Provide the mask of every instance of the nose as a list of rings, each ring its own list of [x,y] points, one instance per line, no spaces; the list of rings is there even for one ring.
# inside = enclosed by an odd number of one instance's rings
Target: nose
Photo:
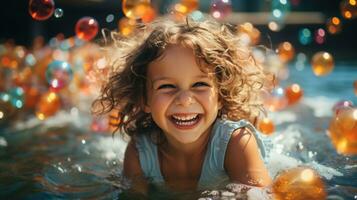
[[[183,91],[179,93],[175,100],[176,105],[187,106],[191,105],[194,101],[195,101],[193,96],[192,96],[191,92],[187,91]]]

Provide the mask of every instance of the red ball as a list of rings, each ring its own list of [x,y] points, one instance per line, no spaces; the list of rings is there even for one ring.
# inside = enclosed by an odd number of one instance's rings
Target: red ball
[[[30,0],[29,3],[29,13],[33,19],[40,20],[45,20],[51,17],[54,12],[55,4],[53,0]]]
[[[77,37],[81,39],[86,41],[90,41],[92,39],[97,35],[99,27],[98,23],[94,18],[90,17],[83,17],[76,23],[75,30]]]

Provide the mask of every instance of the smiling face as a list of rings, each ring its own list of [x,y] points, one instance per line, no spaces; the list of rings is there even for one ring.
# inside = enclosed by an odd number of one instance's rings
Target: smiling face
[[[155,122],[163,131],[169,142],[173,142],[177,143],[186,144],[194,142],[201,136],[209,132],[217,116],[218,111],[221,107],[218,98],[217,89],[213,80],[207,73],[200,70],[192,50],[176,45],[166,47],[162,57],[151,63],[148,68],[147,77],[147,101],[144,107],[145,112],[151,113],[152,117]]]

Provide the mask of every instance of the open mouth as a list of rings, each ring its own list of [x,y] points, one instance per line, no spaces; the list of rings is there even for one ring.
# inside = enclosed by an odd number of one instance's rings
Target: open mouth
[[[191,114],[179,115],[173,114],[175,115],[171,115],[170,119],[177,128],[182,129],[190,129],[194,127],[194,126],[198,124],[201,118],[201,114]]]

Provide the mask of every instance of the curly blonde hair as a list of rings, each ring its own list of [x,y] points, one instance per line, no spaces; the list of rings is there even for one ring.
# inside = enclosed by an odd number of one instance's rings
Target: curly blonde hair
[[[167,20],[161,20],[145,25],[131,37],[116,39],[110,49],[111,65],[111,73],[109,78],[102,88],[101,95],[92,103],[92,111],[96,114],[104,114],[116,110],[118,118],[117,130],[124,132],[130,136],[135,136],[154,132],[161,129],[153,122],[150,114],[144,112],[142,106],[146,99],[146,78],[148,65],[162,55],[167,45],[181,45],[192,49],[195,55],[197,62],[202,69],[214,72],[214,80],[218,89],[219,98],[223,105],[219,115],[234,121],[242,119],[247,119],[254,123],[262,111],[264,111],[260,96],[265,80],[265,73],[262,66],[256,63],[251,53],[250,48],[242,44],[241,40],[230,26],[220,24],[212,20],[200,22],[189,21],[183,22],[175,22]]]

